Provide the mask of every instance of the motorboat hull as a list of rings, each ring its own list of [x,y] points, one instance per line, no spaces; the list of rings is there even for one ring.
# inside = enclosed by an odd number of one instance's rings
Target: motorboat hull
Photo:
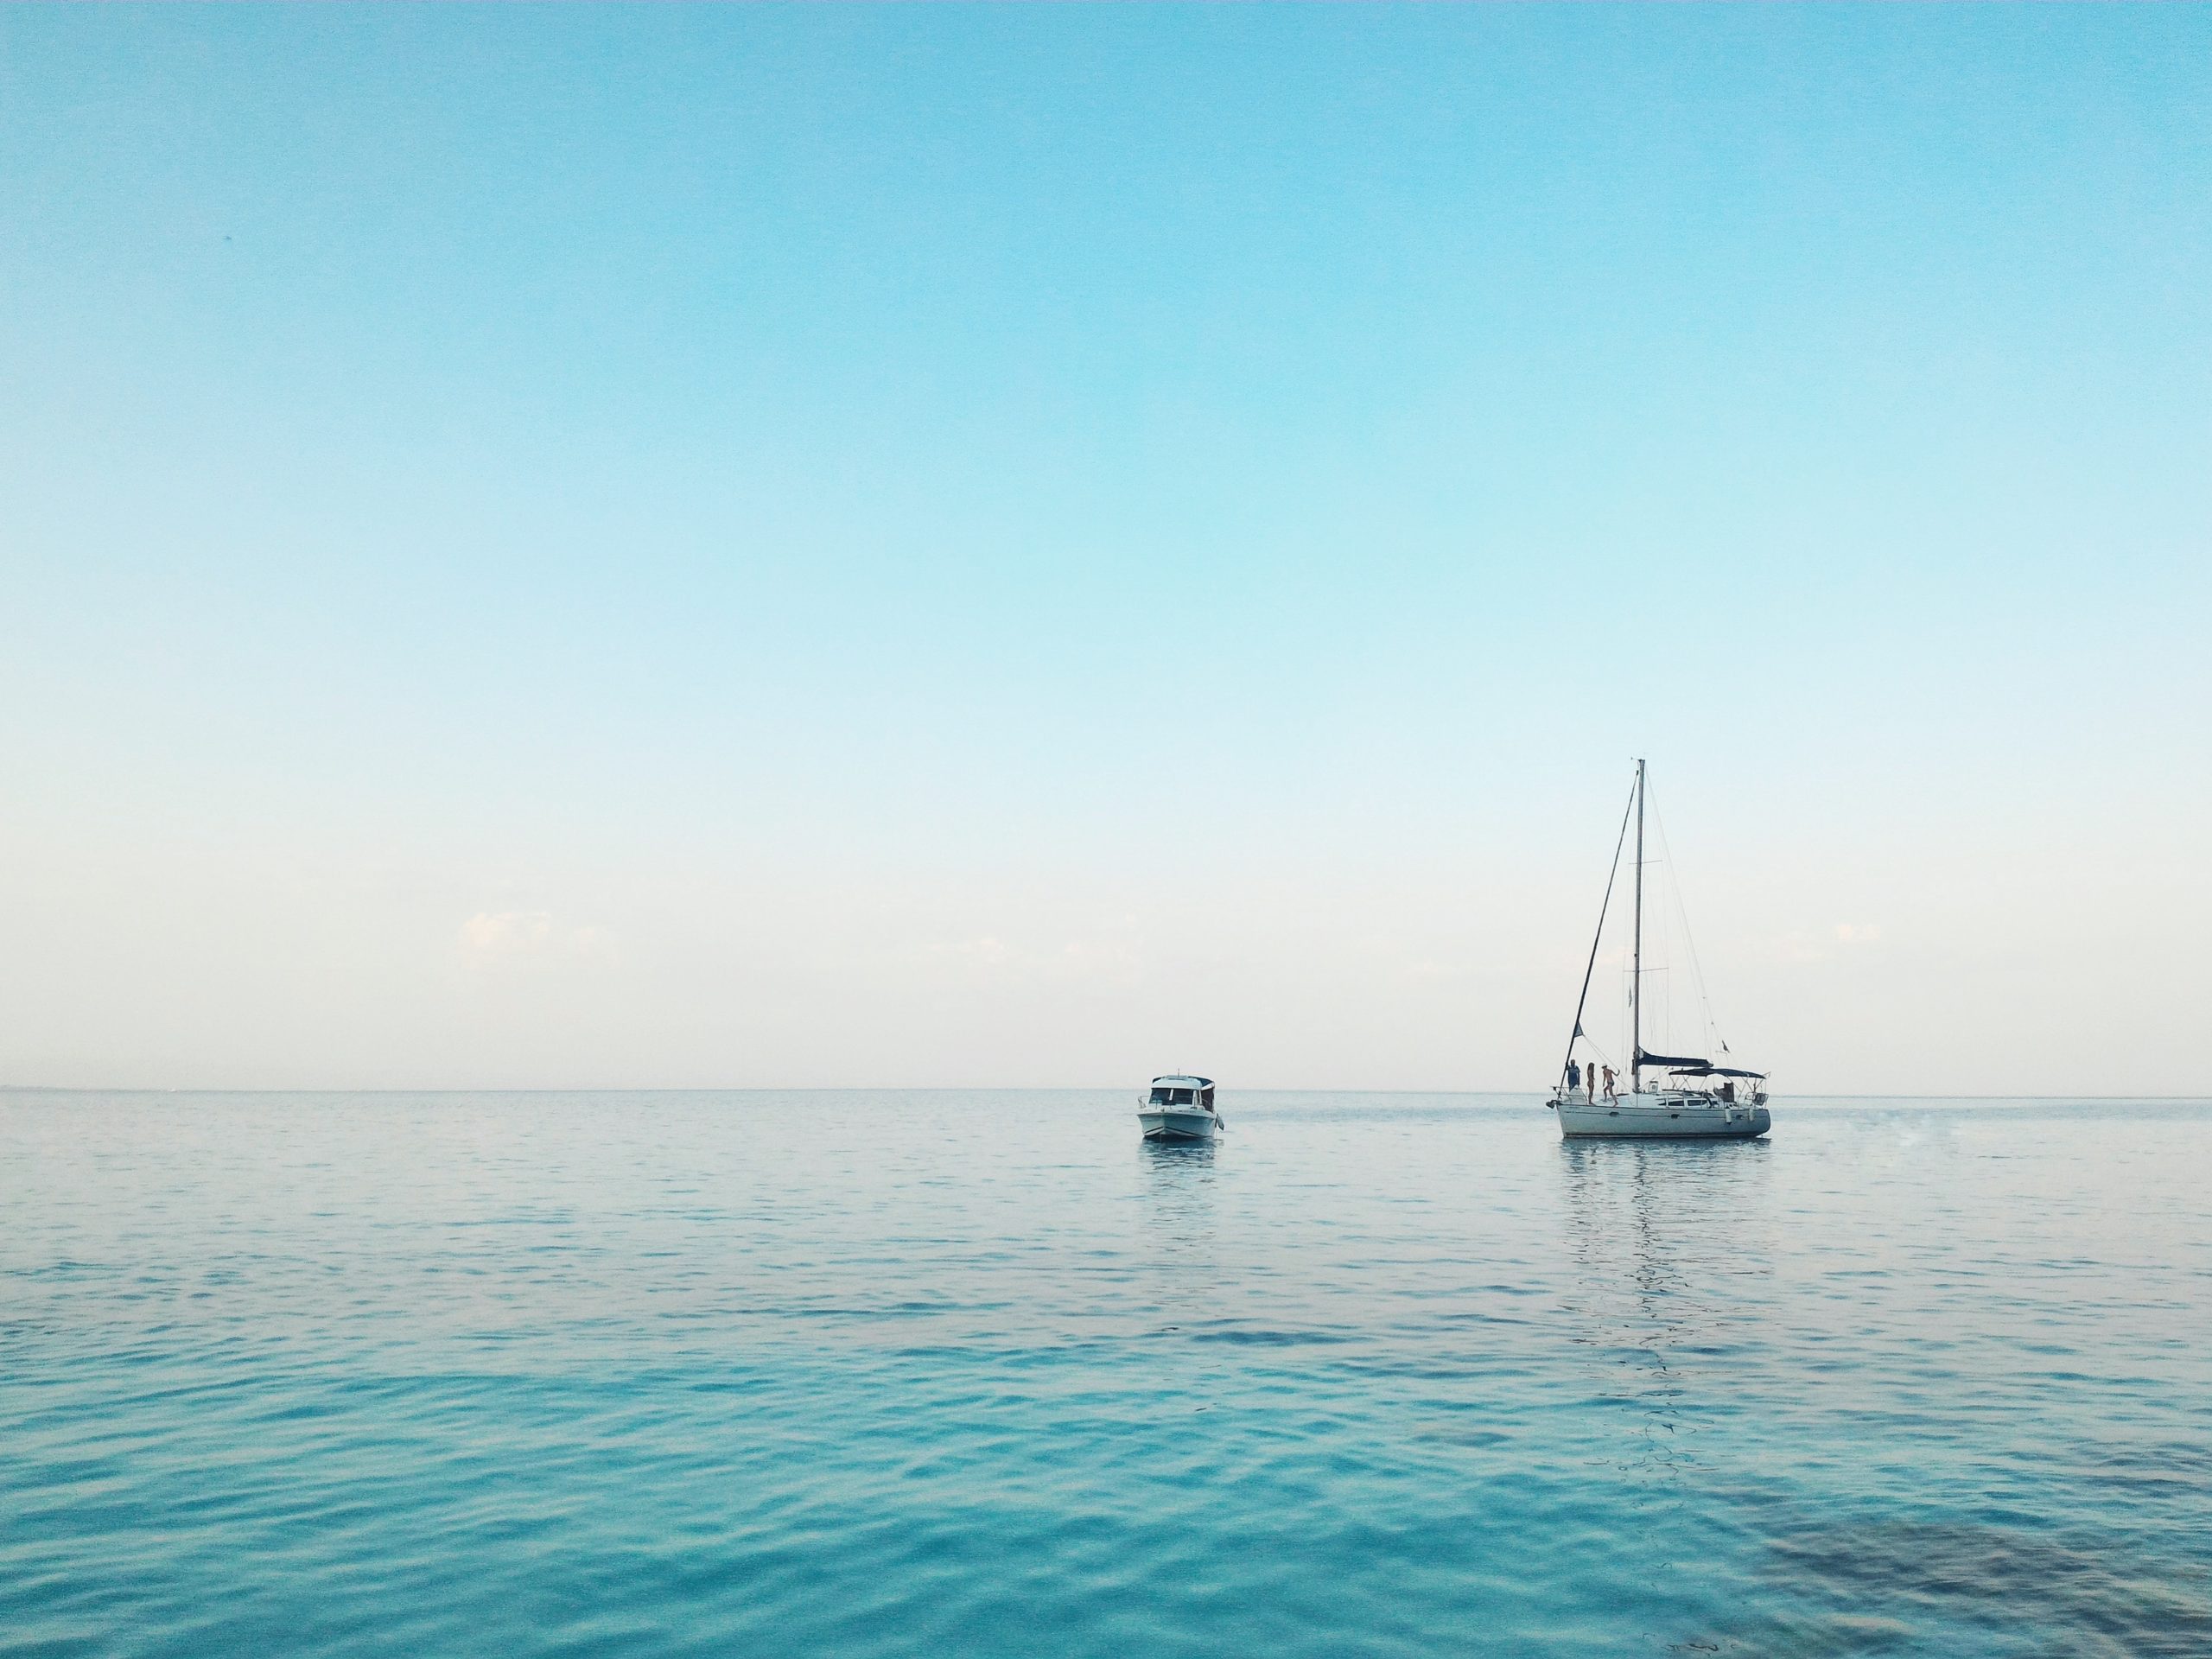
[[[1210,1141],[1215,1139],[1221,1125],[1216,1114],[1200,1109],[1146,1108],[1139,1113],[1144,1140],[1167,1141]]]
[[[1609,1100],[1602,1096],[1594,1102],[1569,1098],[1553,1101],[1563,1138],[1755,1139],[1770,1132],[1772,1119],[1764,1105],[1748,1103],[1713,1103],[1630,1096]]]

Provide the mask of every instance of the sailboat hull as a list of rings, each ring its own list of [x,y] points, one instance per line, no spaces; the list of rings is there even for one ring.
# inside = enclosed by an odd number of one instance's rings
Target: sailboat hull
[[[1630,1097],[1612,1101],[1560,1100],[1553,1102],[1563,1138],[1755,1139],[1768,1133],[1772,1124],[1766,1107],[1747,1103],[1707,1103]]]

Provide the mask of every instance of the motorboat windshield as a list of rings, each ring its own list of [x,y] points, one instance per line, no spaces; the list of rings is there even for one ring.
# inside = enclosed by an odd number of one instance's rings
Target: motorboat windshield
[[[1157,1106],[1198,1107],[1210,1111],[1214,1106],[1214,1085],[1212,1080],[1192,1076],[1176,1075],[1157,1077],[1152,1083],[1147,1103]]]

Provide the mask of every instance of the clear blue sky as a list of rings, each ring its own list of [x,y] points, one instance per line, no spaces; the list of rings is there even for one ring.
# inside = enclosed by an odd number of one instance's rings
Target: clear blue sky
[[[0,11],[0,1081],[167,1084],[1122,1083],[1172,1065],[1258,1084],[1534,1087],[1553,1064],[1631,753],[1648,753],[1724,1023],[1799,1089],[2199,1090],[2207,970],[2212,308],[2212,8],[253,9]]]

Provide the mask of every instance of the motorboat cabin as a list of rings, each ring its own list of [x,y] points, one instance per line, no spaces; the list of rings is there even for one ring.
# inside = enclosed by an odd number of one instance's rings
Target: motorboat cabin
[[[1215,1084],[1211,1079],[1192,1075],[1174,1074],[1154,1077],[1140,1103],[1140,1119],[1144,1138],[1148,1141],[1212,1141],[1224,1125],[1215,1106]]]

